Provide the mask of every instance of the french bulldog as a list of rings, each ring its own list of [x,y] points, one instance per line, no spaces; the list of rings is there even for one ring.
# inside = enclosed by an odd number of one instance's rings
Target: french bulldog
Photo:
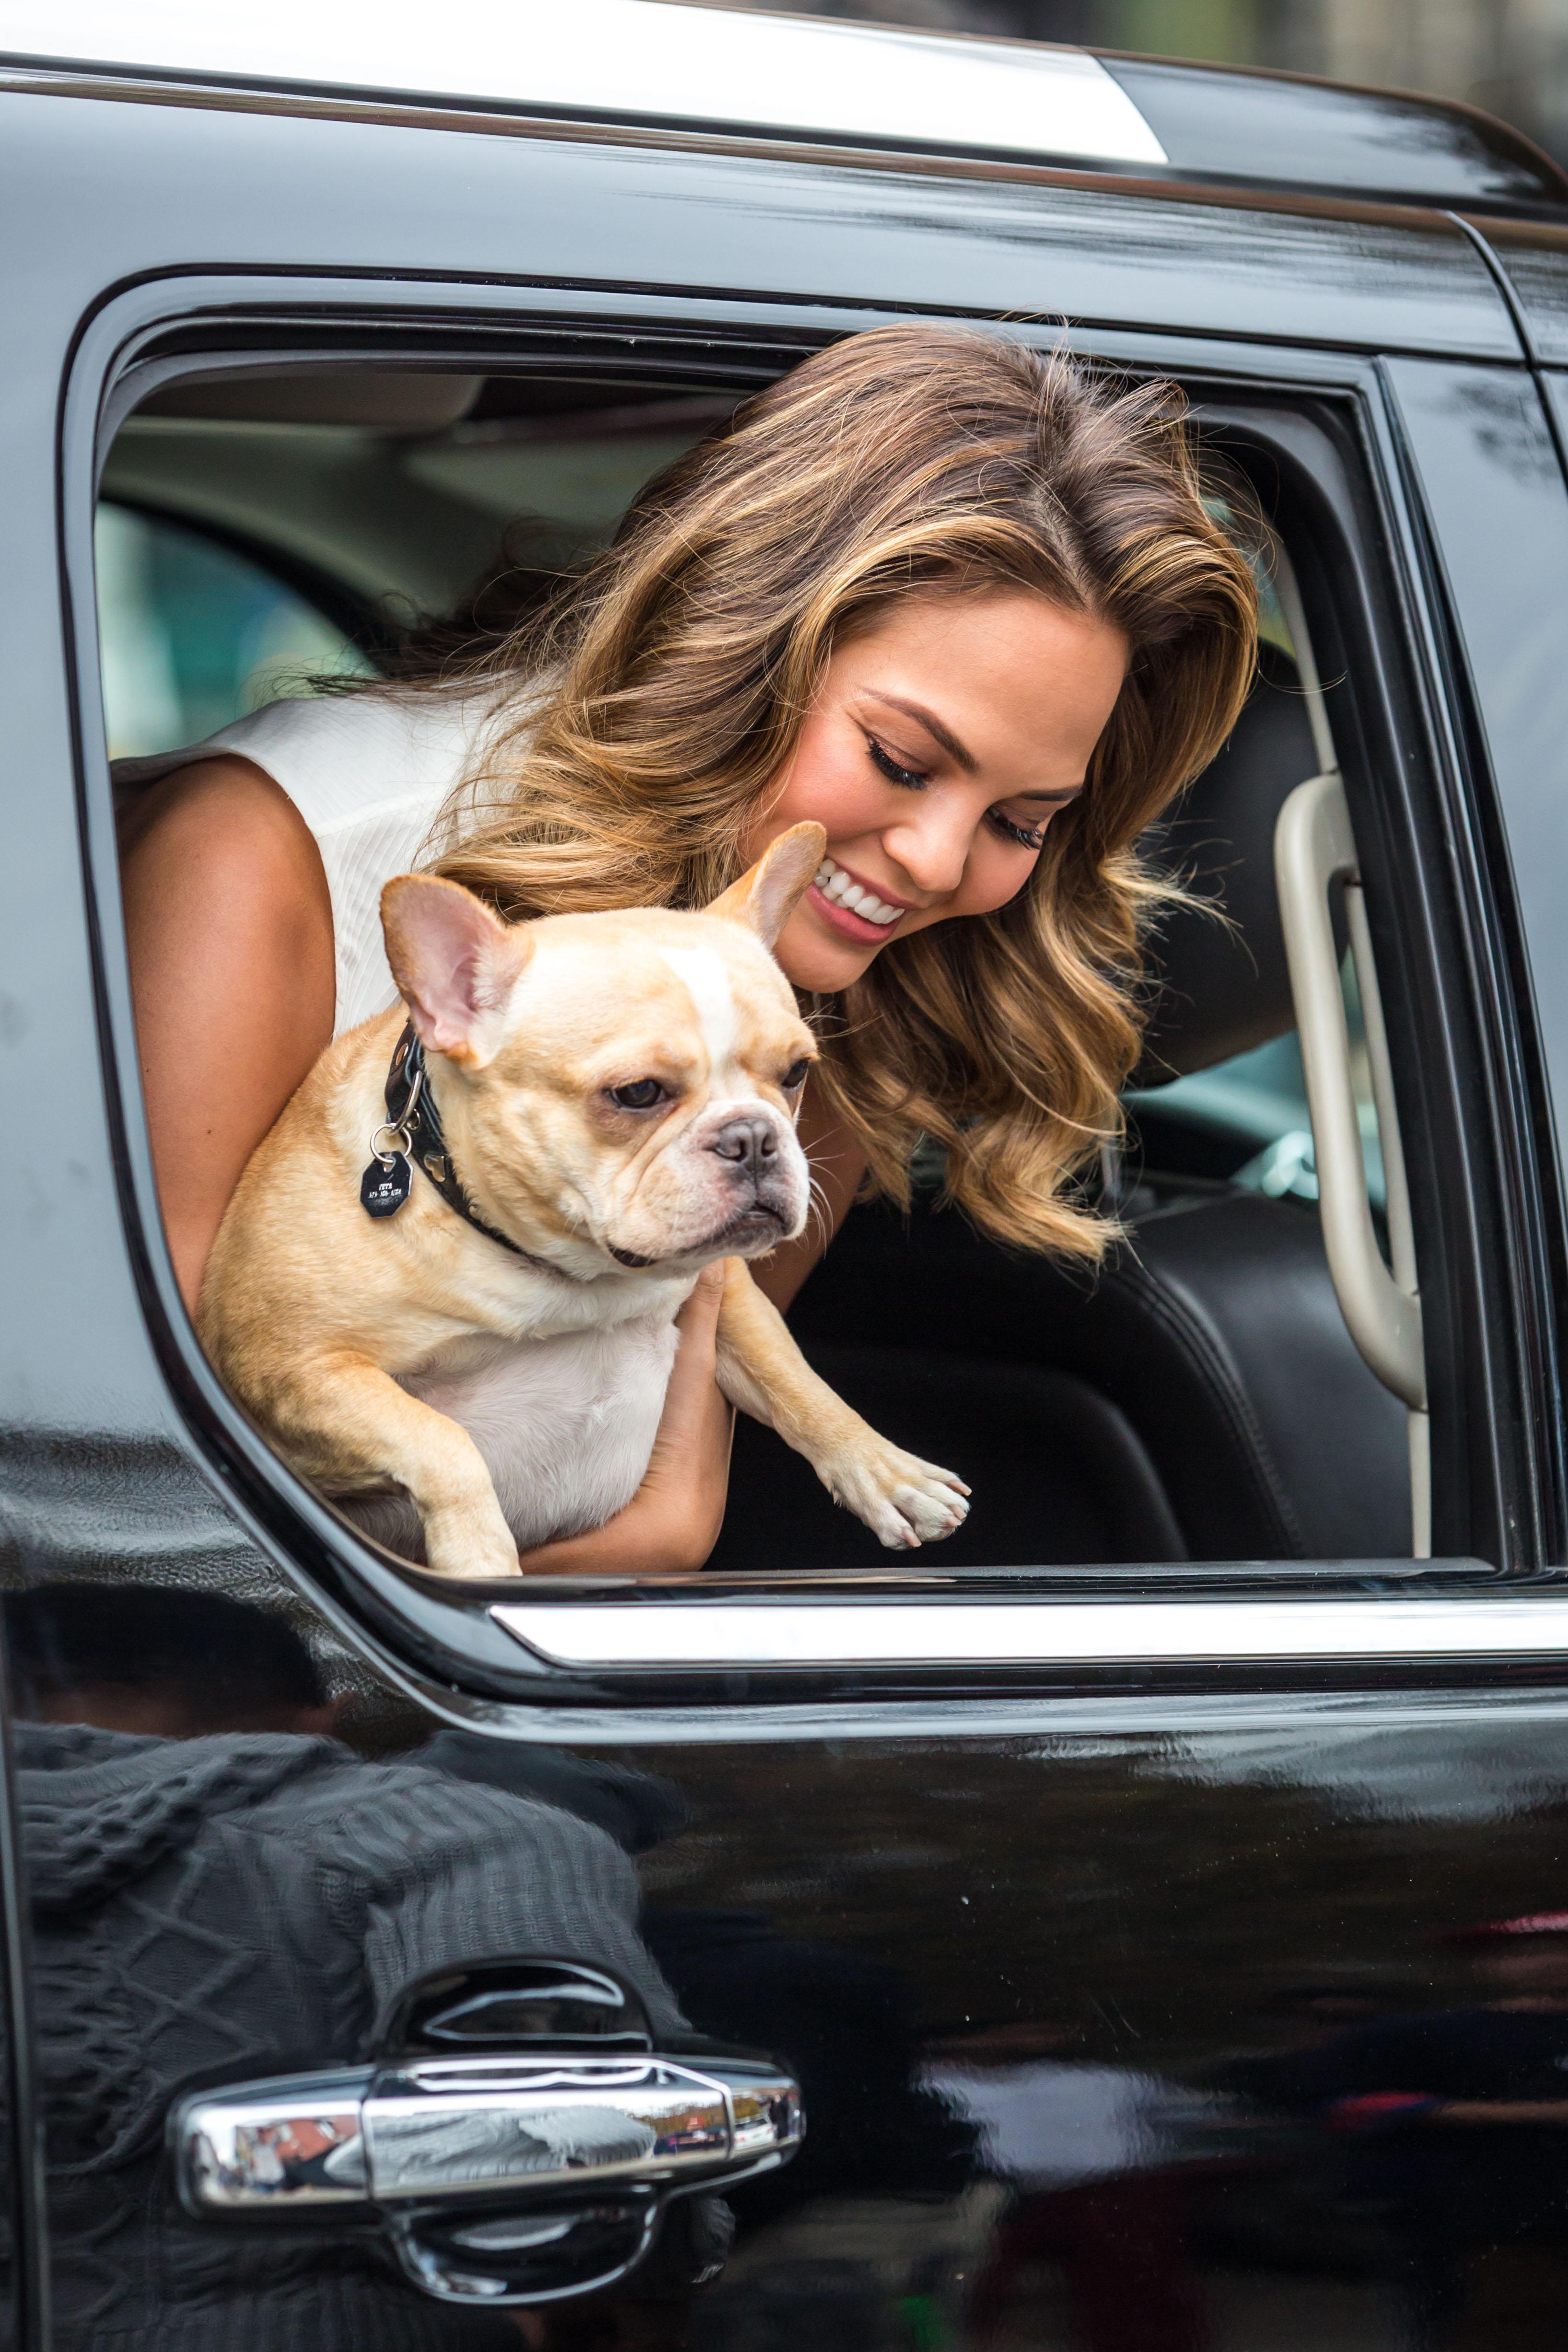
[[[431,875],[399,876],[382,892],[383,938],[403,1004],[345,1034],[325,1052],[249,1161],[220,1227],[198,1300],[197,1330],[216,1370],[281,1455],[390,1548],[444,1576],[481,1580],[518,1574],[519,1551],[604,1524],[628,1504],[647,1469],[678,1339],[674,1320],[707,1264],[726,1261],[716,1360],[723,1392],[801,1452],[833,1495],[892,1549],[945,1537],[967,1513],[963,1483],[882,1438],[813,1373],[745,1265],[804,1229],[811,1183],[794,1125],[816,1045],[770,950],[824,855],[823,829],[804,824],[783,835],[743,877],[702,912],[635,909],[503,923],[471,892]]]

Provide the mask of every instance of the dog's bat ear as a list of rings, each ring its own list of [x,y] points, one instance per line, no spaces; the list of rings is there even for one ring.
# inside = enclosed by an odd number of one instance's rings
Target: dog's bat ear
[[[821,866],[825,853],[827,835],[823,826],[812,821],[795,825],[772,842],[754,866],[706,909],[708,914],[741,924],[755,932],[770,950],[774,946],[795,907]]]
[[[389,964],[422,1044],[456,1061],[480,1066],[490,1059],[499,1043],[507,1001],[534,946],[528,924],[505,926],[480,899],[460,886],[433,876],[406,874],[392,878],[382,891],[381,912]]]

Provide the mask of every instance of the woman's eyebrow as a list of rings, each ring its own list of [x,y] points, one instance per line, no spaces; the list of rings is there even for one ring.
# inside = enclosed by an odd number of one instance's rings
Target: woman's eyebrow
[[[967,772],[975,772],[978,766],[977,761],[938,717],[925,707],[896,696],[874,689],[869,689],[870,697],[916,719]]]

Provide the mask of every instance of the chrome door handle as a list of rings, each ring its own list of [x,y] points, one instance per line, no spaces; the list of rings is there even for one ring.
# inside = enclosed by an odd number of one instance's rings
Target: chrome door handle
[[[225,2221],[376,2223],[389,2231],[409,2276],[444,2300],[519,2303],[588,2292],[624,2274],[648,2250],[669,2199],[723,2188],[789,2159],[805,2130],[798,2084],[769,2059],[699,2048],[676,2055],[626,2047],[623,2029],[611,2049],[529,2047],[392,2057],[358,2068],[238,2084],[187,2095],[171,2114],[170,2133],[180,2200],[193,2218]],[[472,2013],[472,1999],[447,2005],[446,2016]]]
[[[763,2063],[727,2059],[702,2066],[657,2055],[600,2057],[565,2053],[506,2060],[445,2060],[242,2084],[187,2098],[177,2111],[175,2143],[182,2202],[202,2217],[303,2216],[355,2203],[381,2206],[626,2183],[659,2185],[732,2180],[793,2152],[802,2130],[799,2090],[790,2076]]]

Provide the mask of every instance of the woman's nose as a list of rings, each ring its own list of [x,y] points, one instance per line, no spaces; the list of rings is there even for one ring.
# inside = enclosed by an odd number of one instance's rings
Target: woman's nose
[[[926,806],[885,830],[881,837],[884,853],[907,876],[915,889],[930,897],[945,897],[956,891],[962,880],[975,831],[975,818],[969,811],[952,807]]]

